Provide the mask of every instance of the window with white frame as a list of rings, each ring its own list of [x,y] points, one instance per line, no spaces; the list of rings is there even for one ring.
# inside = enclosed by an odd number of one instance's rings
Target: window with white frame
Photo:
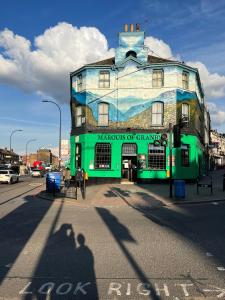
[[[76,126],[79,127],[82,125],[82,107],[80,106],[79,105],[76,109]]]
[[[163,102],[153,102],[152,105],[152,125],[162,126],[163,124],[164,105]]]
[[[149,144],[148,147],[148,167],[153,170],[162,170],[166,169],[166,155],[165,146],[158,146],[153,144]]]
[[[103,70],[99,72],[99,88],[109,88],[110,86],[110,72],[106,70]]]
[[[189,121],[189,120],[190,110],[189,112],[190,108],[189,104],[185,103],[183,103],[182,106],[182,119],[185,119],[185,121]]]
[[[189,89],[189,73],[185,71],[183,71],[182,76],[182,85],[183,89]]]
[[[109,124],[109,104],[107,103],[99,103],[98,108],[98,126],[108,126]]]
[[[83,78],[82,74],[79,74],[77,77],[77,90],[78,92],[82,90],[83,88]]]
[[[107,143],[97,143],[95,147],[95,168],[98,169],[110,169],[111,167],[111,144]]]
[[[154,71],[153,69],[152,80],[152,87],[160,87],[164,86],[164,73],[162,69],[155,69]]]

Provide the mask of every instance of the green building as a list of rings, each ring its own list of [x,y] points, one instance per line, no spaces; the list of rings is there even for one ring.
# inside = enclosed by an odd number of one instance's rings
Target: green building
[[[186,123],[181,130],[181,144],[179,148],[173,148],[173,178],[188,179],[196,179],[206,168],[207,155],[206,151],[209,140],[210,119],[204,103],[204,93],[202,88],[198,70],[178,61],[160,58],[148,54],[148,50],[144,45],[144,32],[137,26],[135,31],[128,31],[126,26],[124,32],[119,33],[119,46],[115,52],[115,56],[98,62],[86,65],[70,74],[71,93],[71,116],[72,120],[71,141],[71,174],[75,175],[77,168],[83,168],[90,178],[129,180],[167,179],[169,175],[169,123],[177,124],[182,120]]]

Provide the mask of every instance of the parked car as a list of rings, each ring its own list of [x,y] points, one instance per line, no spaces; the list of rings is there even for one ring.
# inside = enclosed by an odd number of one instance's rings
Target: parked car
[[[32,177],[44,177],[44,171],[42,170],[36,169],[32,169],[31,174]]]
[[[14,171],[5,169],[6,170],[0,170],[0,182],[7,182],[8,184],[12,184],[12,183],[20,181],[19,180],[19,174],[15,173]]]

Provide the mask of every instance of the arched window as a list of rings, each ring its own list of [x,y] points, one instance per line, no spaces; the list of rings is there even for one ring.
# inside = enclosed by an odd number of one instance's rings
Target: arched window
[[[98,108],[98,126],[108,126],[109,124],[109,104],[107,103],[99,103]]]
[[[164,107],[164,103],[162,102],[153,102],[152,105],[152,125],[162,126],[163,124]]]
[[[185,103],[182,103],[182,119],[185,121],[189,121],[190,113],[190,108],[189,104]]]
[[[135,57],[136,58],[137,57],[137,53],[134,51],[131,50],[126,53],[126,58],[129,56]]]

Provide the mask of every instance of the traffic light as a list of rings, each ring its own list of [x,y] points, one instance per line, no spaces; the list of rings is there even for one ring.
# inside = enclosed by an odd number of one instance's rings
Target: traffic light
[[[174,125],[173,128],[174,144],[174,148],[178,148],[181,147],[181,135],[180,126],[178,125]]]

